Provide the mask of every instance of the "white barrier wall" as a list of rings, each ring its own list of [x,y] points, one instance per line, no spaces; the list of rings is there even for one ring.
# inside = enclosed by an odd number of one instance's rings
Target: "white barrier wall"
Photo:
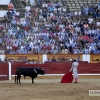
[[[4,0],[0,0],[1,1],[0,4],[1,5],[8,5],[9,4],[11,0]],[[6,15],[7,11],[8,10],[0,10],[0,17],[4,17]]]
[[[5,60],[5,55],[4,54],[0,54],[0,58],[2,62],[3,61]]]
[[[4,10],[0,10],[0,17],[4,17],[7,13],[8,12]]]
[[[82,61],[88,61],[89,64],[90,62],[90,55],[88,54],[83,54],[82,57]]]
[[[1,5],[8,5],[9,4],[11,0],[4,0],[0,0],[1,1],[0,4]]]
[[[43,54],[43,64],[46,60],[47,62],[47,55],[45,54]]]

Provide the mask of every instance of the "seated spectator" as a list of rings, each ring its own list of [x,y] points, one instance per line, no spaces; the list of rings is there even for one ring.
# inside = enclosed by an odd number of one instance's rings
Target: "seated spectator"
[[[43,8],[47,8],[48,6],[46,2],[44,2],[42,6]]]
[[[86,5],[84,8],[84,14],[88,16],[89,10],[88,6]]]
[[[25,0],[20,0],[21,3],[25,8],[26,4]]]
[[[49,56],[47,59],[47,61],[51,61]]]
[[[18,58],[14,61],[19,62],[21,62],[21,60],[22,59]]]
[[[30,59],[30,64],[36,64],[35,60],[33,58],[31,61]]]
[[[32,60],[26,60],[28,61],[24,64],[30,64],[30,61]]]
[[[55,57],[53,56],[54,57],[50,60],[52,61],[56,61]]]

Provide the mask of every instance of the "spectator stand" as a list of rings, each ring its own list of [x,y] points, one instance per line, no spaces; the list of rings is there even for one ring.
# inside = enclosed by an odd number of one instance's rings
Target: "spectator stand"
[[[99,54],[100,52],[99,42],[100,24],[99,16],[100,15],[96,14],[95,15],[96,20],[94,20],[93,16],[89,17],[88,15],[83,15],[86,16],[87,16],[87,18],[83,20],[82,15],[81,17],[81,12],[78,10],[71,12],[68,13],[64,7],[63,6],[61,2],[54,2],[48,1],[40,3],[41,2],[37,1],[36,5],[32,6],[28,4],[28,7],[26,4],[24,8],[28,9],[24,12],[25,17],[20,15],[21,14],[17,15],[14,7],[13,11],[7,12],[7,16],[6,17],[7,21],[3,23],[8,23],[6,29],[1,30],[2,32],[0,33],[3,33],[2,45],[4,47],[5,53],[10,54],[58,54],[56,53],[65,54],[79,54],[83,53],[88,54],[94,53],[95,54]],[[73,2],[75,2],[74,4],[76,8],[77,2],[78,1],[71,1],[71,5],[73,5]],[[95,8],[97,8],[97,5],[95,5]],[[86,2],[83,3],[86,4]],[[18,4],[17,6],[15,7],[18,7]],[[19,6],[23,6],[21,5],[19,5]]]

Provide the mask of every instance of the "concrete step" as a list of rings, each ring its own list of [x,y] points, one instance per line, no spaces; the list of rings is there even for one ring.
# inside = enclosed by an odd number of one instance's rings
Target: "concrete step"
[[[21,3],[20,4],[19,0],[12,0],[12,2],[14,5],[16,9],[16,11],[20,12],[21,17],[24,16],[25,11],[25,7],[23,7]]]
[[[76,11],[82,7],[83,6],[93,4],[97,4],[99,2],[96,0],[80,0],[82,1],[76,0],[64,0],[65,3],[66,1],[66,6],[67,6],[70,12],[75,11]]]

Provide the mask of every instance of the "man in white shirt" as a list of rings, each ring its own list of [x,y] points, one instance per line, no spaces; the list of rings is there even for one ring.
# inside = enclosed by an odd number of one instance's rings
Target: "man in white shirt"
[[[75,16],[76,18],[78,16],[78,12],[76,10],[74,14]]]
[[[72,66],[70,70],[70,73],[73,69],[74,79],[75,77],[75,82],[73,83],[77,83],[78,81],[77,68],[79,66],[79,62],[78,62],[75,60],[73,60]]]
[[[48,6],[45,1],[43,5],[42,4],[43,9],[44,7],[47,8]]]
[[[26,6],[26,11],[30,11],[31,7],[30,6]]]
[[[22,51],[23,51],[25,47],[24,43],[23,43],[20,48],[21,50]]]
[[[30,0],[30,4],[33,5],[35,4],[35,0]]]
[[[88,23],[91,24],[93,23],[93,18],[90,16],[88,19]]]
[[[99,28],[100,24],[100,21],[98,20],[97,20],[96,24]]]
[[[16,11],[15,12],[16,16],[20,17],[18,16],[20,16],[20,12]]]
[[[21,22],[22,26],[25,26],[26,22],[27,21],[23,18],[22,20],[21,18]]]

